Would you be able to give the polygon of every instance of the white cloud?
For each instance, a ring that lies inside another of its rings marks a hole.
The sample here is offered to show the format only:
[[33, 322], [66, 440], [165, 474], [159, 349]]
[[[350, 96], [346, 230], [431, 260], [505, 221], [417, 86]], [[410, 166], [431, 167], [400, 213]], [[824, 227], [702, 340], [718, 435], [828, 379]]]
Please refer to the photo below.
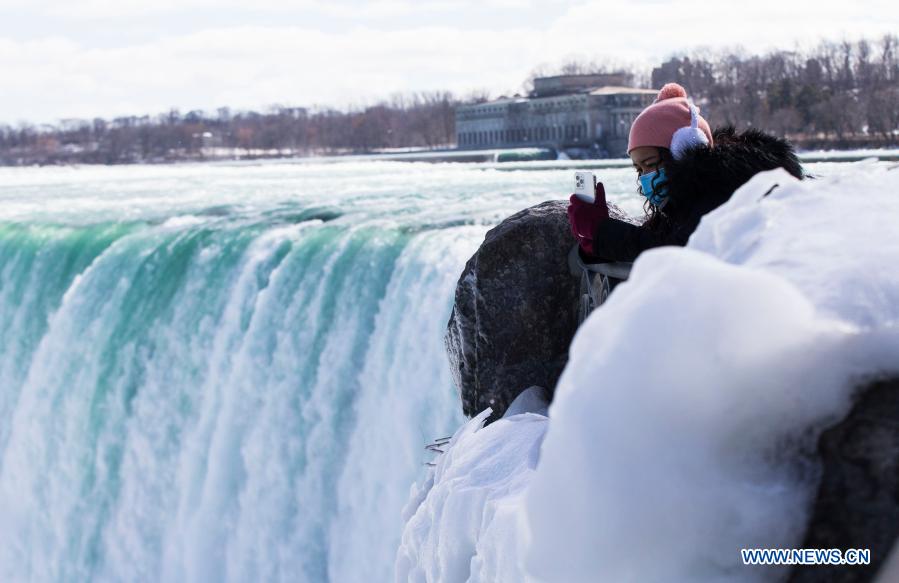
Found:
[[[269, 13], [299, 17], [311, 15], [327, 15], [355, 21], [367, 18], [387, 18], [392, 16], [415, 15], [490, 9], [519, 10], [534, 6], [530, 0], [255, 0], [250, 4], [245, 0], [14, 0], [0, 0], [0, 11], [25, 11], [35, 14], [48, 15], [76, 22], [93, 20], [102, 21], [128, 20], [150, 15], [161, 15], [203, 11], [209, 13], [239, 13], [244, 12]], [[551, 8], [571, 4], [576, 0], [543, 0], [543, 8]]]
[[505, 58], [484, 59], [484, 55], [516, 55], [516, 61], [527, 62], [537, 57], [536, 48], [522, 51], [530, 36], [527, 31], [494, 33], [435, 28], [391, 33], [359, 28], [341, 33], [326, 33], [294, 27], [278, 28], [237, 28], [206, 31], [131, 47], [104, 49], [81, 48], [62, 38], [28, 42], [0, 41], [0, 68], [14, 81], [0, 95], [0, 117], [7, 119], [43, 119], [74, 116], [110, 115], [159, 111], [170, 106], [213, 108], [217, 106], [256, 107], [270, 103], [345, 105], [369, 101], [401, 90], [450, 88], [461, 91], [471, 87], [513, 87], [521, 82], [522, 72]]
[[577, 35], [577, 43], [589, 50], [602, 51], [624, 57], [630, 54], [657, 59], [694, 47], [703, 46], [716, 47], [740, 45], [756, 51], [792, 47], [796, 41], [807, 43], [827, 38], [872, 36], [899, 29], [899, 9], [893, 0], [866, 0], [854, 3], [813, 0], [775, 0], [729, 1], [683, 0], [675, 2], [644, 0], [627, 6], [606, 2], [587, 3], [572, 7], [553, 24], [554, 30], [583, 30], [583, 23], [594, 23], [595, 35]]
[[[63, 117], [110, 116], [158, 112], [171, 107], [212, 109], [219, 106], [260, 107], [274, 103], [302, 105], [327, 104], [338, 106], [367, 103], [400, 91], [447, 89], [460, 93], [483, 87], [495, 92], [515, 90], [537, 64], [557, 62], [569, 56], [617, 59], [649, 65], [676, 52], [699, 46], [717, 47], [743, 44], [751, 50], [792, 47], [797, 40], [809, 44], [820, 38], [874, 36], [899, 29], [899, 10], [882, 0], [853, 5], [805, 1], [756, 0], [752, 3], [665, 2], [560, 2], [543, 6], [543, 21], [526, 25], [474, 19], [470, 25], [428, 23], [443, 20], [440, 11], [449, 10], [444, 0], [426, 3], [389, 0], [374, 2], [354, 14], [352, 2], [335, 5], [349, 15], [343, 26], [324, 28], [303, 11], [327, 10], [321, 0], [299, 0], [285, 4], [262, 0], [261, 9], [284, 10], [283, 25], [224, 26], [167, 37], [163, 31], [145, 40], [106, 47], [69, 34], [26, 40], [0, 37], [0, 69], [5, 73], [0, 98], [0, 120], [51, 120]], [[129, 10], [171, 11], [209, 7], [214, 0], [137, 0], [127, 5]], [[393, 31], [358, 15], [422, 14], [429, 9], [438, 16]], [[487, 6], [500, 12], [515, 10], [524, 0], [459, 0], [452, 5], [476, 15]], [[110, 0], [90, 0], [76, 5], [86, 13], [112, 10]], [[46, 1], [29, 5], [41, 10], [60, 9], [63, 3]], [[215, 1], [216, 11], [226, 11], [237, 4], [236, 0]], [[1, 11], [19, 0], [0, 0]]]

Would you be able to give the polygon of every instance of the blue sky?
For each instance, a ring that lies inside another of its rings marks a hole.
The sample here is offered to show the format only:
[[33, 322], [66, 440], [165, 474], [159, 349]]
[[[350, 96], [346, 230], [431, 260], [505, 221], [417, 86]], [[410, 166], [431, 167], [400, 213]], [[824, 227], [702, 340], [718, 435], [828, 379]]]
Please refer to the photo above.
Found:
[[272, 104], [346, 107], [364, 105], [400, 92], [448, 89], [460, 94], [482, 89], [494, 94], [516, 90], [534, 67], [574, 58], [618, 61], [646, 68], [673, 54], [694, 49], [743, 46], [748, 51], [809, 46], [822, 37], [853, 40], [899, 30], [899, 9], [895, 1], [829, 2], [820, 0], [686, 1], [639, 0], [624, 2], [485, 0], [401, 0], [349, 1], [297, 0], [0, 0], [0, 122], [51, 122], [62, 118], [154, 113], [171, 108], [212, 110], [221, 106], [262, 109]]

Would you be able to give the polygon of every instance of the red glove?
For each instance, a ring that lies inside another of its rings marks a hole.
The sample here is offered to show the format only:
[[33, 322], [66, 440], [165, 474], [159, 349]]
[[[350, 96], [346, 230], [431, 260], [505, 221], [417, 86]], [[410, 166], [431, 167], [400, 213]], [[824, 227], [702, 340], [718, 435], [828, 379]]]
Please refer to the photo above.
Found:
[[594, 233], [601, 222], [609, 218], [609, 213], [606, 201], [603, 183], [598, 182], [595, 189], [595, 200], [592, 204], [582, 200], [575, 195], [571, 195], [567, 213], [572, 232], [582, 250], [590, 255], [594, 255], [593, 242]]

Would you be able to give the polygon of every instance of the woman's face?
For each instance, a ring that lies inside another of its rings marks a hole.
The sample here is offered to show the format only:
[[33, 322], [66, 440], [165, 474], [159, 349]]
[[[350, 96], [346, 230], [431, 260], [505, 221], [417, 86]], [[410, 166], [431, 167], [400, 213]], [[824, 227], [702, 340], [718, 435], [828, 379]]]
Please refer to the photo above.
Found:
[[642, 175], [657, 170], [662, 164], [662, 159], [658, 148], [651, 146], [642, 146], [633, 149], [630, 153], [630, 158], [632, 159], [633, 165], [637, 171], [638, 175]]

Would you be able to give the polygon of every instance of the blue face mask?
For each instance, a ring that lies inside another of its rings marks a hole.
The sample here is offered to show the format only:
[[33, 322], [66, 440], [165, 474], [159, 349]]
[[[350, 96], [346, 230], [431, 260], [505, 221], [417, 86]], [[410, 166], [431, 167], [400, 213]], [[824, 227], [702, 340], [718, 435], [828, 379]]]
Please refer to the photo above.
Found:
[[641, 192], [649, 201], [653, 205], [657, 207], [663, 206], [666, 201], [668, 196], [667, 187], [667, 179], [664, 167], [655, 171], [643, 174], [638, 177], [641, 187]]

